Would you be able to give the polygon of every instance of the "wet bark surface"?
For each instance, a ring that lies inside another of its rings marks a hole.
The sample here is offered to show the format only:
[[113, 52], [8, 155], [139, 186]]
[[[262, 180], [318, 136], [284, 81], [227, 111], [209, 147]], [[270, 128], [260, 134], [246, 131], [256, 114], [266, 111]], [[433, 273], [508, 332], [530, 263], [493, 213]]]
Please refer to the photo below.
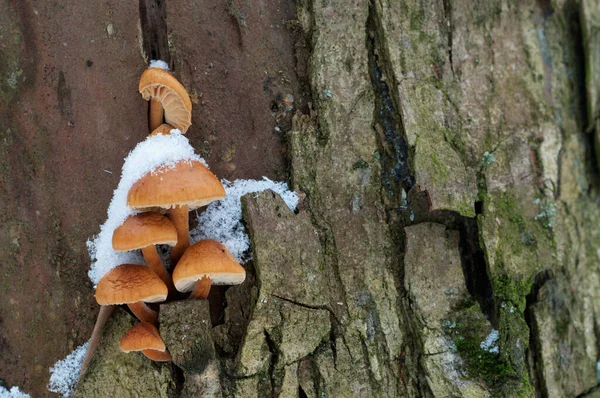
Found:
[[[193, 362], [194, 347], [209, 347], [216, 360], [197, 369], [160, 374], [166, 396], [186, 396], [202, 390], [211, 396], [265, 397], [464, 396], [591, 396], [596, 392], [600, 310], [598, 170], [592, 144], [598, 112], [597, 54], [600, 11], [594, 2], [422, 1], [383, 2], [360, 0], [278, 2], [142, 0], [137, 4], [76, 5], [77, 14], [64, 3], [3, 2], [1, 41], [7, 55], [0, 63], [2, 70], [2, 191], [2, 298], [0, 305], [1, 377], [35, 396], [43, 396], [49, 366], [87, 338], [93, 324], [94, 308], [84, 243], [102, 221], [124, 156], [146, 133], [146, 105], [136, 92], [137, 79], [149, 56], [164, 57], [189, 91], [195, 106], [189, 138], [219, 177], [288, 179], [302, 199], [297, 213], [291, 212], [277, 195], [267, 192], [243, 198], [244, 219], [251, 238], [254, 262], [246, 265], [249, 277], [243, 286], [211, 293], [212, 345], [205, 336], [176, 346]], [[172, 304], [164, 333], [176, 337], [192, 323]], [[94, 380], [107, 369], [100, 365], [109, 351], [104, 346], [92, 372], [87, 373], [80, 386], [102, 392]], [[119, 340], [108, 330], [105, 341]]]

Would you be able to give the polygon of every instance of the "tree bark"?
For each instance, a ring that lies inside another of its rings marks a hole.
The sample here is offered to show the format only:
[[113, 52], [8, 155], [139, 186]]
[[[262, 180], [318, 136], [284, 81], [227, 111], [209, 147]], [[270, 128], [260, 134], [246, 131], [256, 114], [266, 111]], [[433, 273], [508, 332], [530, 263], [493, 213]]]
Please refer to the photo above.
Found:
[[[297, 114], [288, 137], [293, 187], [307, 196], [298, 215], [288, 211], [281, 200], [271, 193], [245, 197], [245, 217], [253, 242], [256, 294], [247, 328], [223, 359], [232, 373], [221, 375], [230, 396], [296, 396], [319, 397], [410, 396], [584, 396], [597, 390], [599, 284], [598, 169], [593, 150], [593, 134], [587, 133], [597, 114], [598, 7], [592, 2], [381, 1], [301, 1], [297, 18], [310, 44], [309, 77], [313, 107], [310, 114]], [[236, 317], [236, 308], [226, 310], [228, 322], [216, 330], [231, 337], [230, 320]], [[229, 290], [227, 299], [234, 302], [239, 291]]]
[[[150, 367], [146, 359], [117, 352], [115, 345], [132, 320], [117, 310], [78, 390], [79, 396], [112, 396], [105, 386], [146, 394], [159, 385], [166, 396], [277, 397], [592, 396], [597, 393], [600, 331], [600, 214], [598, 161], [600, 100], [600, 8], [596, 0], [468, 0], [300, 0], [293, 2], [142, 0], [138, 3], [67, 1], [63, 4], [1, 0], [2, 53], [0, 91], [0, 188], [3, 279], [0, 304], [0, 378], [36, 396], [45, 396], [49, 366], [88, 337], [94, 305], [88, 280], [85, 241], [104, 217], [124, 154], [147, 135], [147, 104], [137, 95], [137, 79], [151, 58], [163, 58], [187, 88], [194, 103], [193, 127], [186, 135], [220, 178], [288, 178], [302, 199], [297, 212], [291, 212], [277, 195], [267, 192], [243, 197], [244, 220], [252, 242], [253, 262], [247, 265], [248, 281], [227, 291], [225, 303], [211, 296], [212, 325], [205, 303], [171, 303], [164, 332], [176, 340], [202, 304], [202, 339], [178, 343], [190, 350], [173, 356], [197, 359], [193, 351], [203, 346], [212, 361], [189, 369], [179, 363]], [[135, 375], [123, 382], [118, 374]]]

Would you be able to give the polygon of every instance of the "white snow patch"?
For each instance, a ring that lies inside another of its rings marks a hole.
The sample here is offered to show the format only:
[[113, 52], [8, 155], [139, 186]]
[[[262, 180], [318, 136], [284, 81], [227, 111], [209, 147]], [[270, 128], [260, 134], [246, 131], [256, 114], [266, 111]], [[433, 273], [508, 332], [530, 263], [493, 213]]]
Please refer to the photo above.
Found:
[[64, 359], [57, 362], [49, 370], [51, 374], [48, 386], [48, 390], [55, 393], [61, 394], [63, 398], [69, 398], [72, 394], [77, 383], [85, 354], [86, 354], [89, 342], [86, 342], [77, 348]]
[[598, 361], [596, 365], [597, 379], [597, 380], [600, 384], [600, 361]]
[[149, 64], [149, 68], [156, 68], [163, 69], [169, 71], [169, 67], [167, 63], [165, 61], [159, 60], [151, 60]]
[[181, 134], [180, 130], [173, 129], [169, 135], [158, 134], [147, 138], [136, 146], [129, 154], [125, 160], [122, 170], [121, 179], [117, 188], [113, 193], [113, 197], [108, 209], [108, 218], [100, 228], [100, 233], [91, 240], [88, 240], [87, 245], [92, 262], [90, 270], [88, 274], [92, 282], [96, 285], [103, 276], [114, 267], [124, 263], [143, 264], [143, 260], [140, 254], [136, 252], [115, 252], [112, 247], [112, 237], [114, 230], [120, 226], [129, 216], [138, 213], [127, 206], [127, 196], [128, 192], [135, 182], [148, 172], [152, 172], [161, 167], [173, 167], [178, 161], [187, 160], [194, 160], [199, 161], [206, 165], [205, 161], [195, 153], [187, 138]]
[[223, 243], [231, 253], [241, 264], [251, 259], [251, 255], [248, 251], [250, 244], [249, 238], [241, 221], [242, 217], [241, 203], [240, 199], [243, 195], [254, 192], [260, 192], [270, 189], [280, 195], [290, 210], [295, 211], [299, 199], [296, 193], [288, 189], [288, 185], [283, 182], [275, 182], [263, 176], [263, 181], [251, 180], [237, 180], [233, 182], [222, 180], [227, 196], [222, 200], [210, 204], [203, 213], [198, 216], [198, 227], [190, 231], [190, 235], [192, 243], [208, 238], [217, 240]]
[[19, 390], [19, 387], [14, 386], [9, 390], [1, 386], [0, 387], [0, 398], [31, 398], [29, 394], [24, 393]]
[[493, 329], [483, 342], [480, 343], [480, 348], [487, 351], [491, 353], [499, 353], [499, 348], [497, 342], [498, 344], [499, 335], [498, 331], [494, 329]]

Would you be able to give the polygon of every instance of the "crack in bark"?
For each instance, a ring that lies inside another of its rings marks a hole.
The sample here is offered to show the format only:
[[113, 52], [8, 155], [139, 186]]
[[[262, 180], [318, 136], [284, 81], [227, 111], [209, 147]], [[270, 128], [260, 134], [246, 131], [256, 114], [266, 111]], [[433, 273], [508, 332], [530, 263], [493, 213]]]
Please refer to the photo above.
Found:
[[[316, 306], [303, 303], [274, 294], [270, 294], [271, 296], [288, 303], [304, 308], [314, 310], [322, 310], [327, 311], [330, 315], [330, 323], [331, 325], [329, 337], [329, 345], [332, 352], [334, 363], [334, 367], [336, 367], [337, 361], [337, 347], [336, 340], [338, 336], [341, 336], [343, 342], [350, 356], [352, 357], [351, 353], [347, 346], [344, 335], [342, 331], [342, 324], [332, 309], [327, 306]], [[300, 360], [284, 364], [287, 366]]]
[[597, 385], [591, 388], [576, 396], [575, 398], [583, 398], [591, 396], [597, 396], [593, 393], [595, 393], [600, 391], [600, 384]]
[[270, 383], [271, 387], [271, 396], [275, 397], [278, 394], [275, 394], [275, 374], [274, 376], [276, 366], [279, 359], [279, 353], [276, 342], [272, 338], [268, 331], [265, 328], [264, 332], [265, 340], [267, 344], [270, 354], [268, 373]]
[[[374, 91], [376, 95], [376, 111], [374, 119], [380, 125], [379, 144], [382, 149], [382, 177], [388, 191], [387, 205], [390, 216], [388, 222], [394, 231], [398, 250], [400, 272], [399, 285], [405, 303], [401, 305], [406, 322], [405, 329], [408, 335], [407, 351], [419, 368], [416, 373], [424, 373], [421, 358], [425, 356], [420, 338], [418, 320], [410, 304], [410, 299], [404, 288], [404, 262], [405, 242], [404, 227], [424, 222], [435, 222], [445, 225], [447, 229], [458, 230], [460, 234], [459, 248], [465, 284], [470, 294], [479, 304], [483, 313], [488, 315], [492, 324], [497, 326], [493, 292], [484, 251], [480, 246], [479, 228], [476, 216], [483, 213], [483, 202], [474, 203], [476, 218], [463, 217], [458, 212], [442, 210], [432, 211], [427, 191], [421, 191], [410, 167], [410, 157], [414, 150], [407, 146], [405, 127], [399, 112], [400, 99], [397, 91], [390, 92], [389, 86], [395, 89], [398, 85], [389, 58], [379, 16], [371, 3], [369, 16], [367, 46], [369, 50], [369, 67]], [[422, 395], [431, 394], [427, 381], [414, 375], [414, 369], [407, 374]], [[454, 71], [452, 61], [452, 26], [448, 25], [448, 55], [453, 75]], [[452, 9], [449, 0], [444, 0], [444, 10], [447, 20], [451, 20]], [[397, 174], [400, 161], [404, 161], [399, 178]], [[403, 190], [408, 193], [405, 200], [399, 201]]]
[[530, 331], [529, 335], [528, 358], [532, 362], [529, 363], [530, 379], [533, 383], [535, 390], [540, 392], [545, 396], [549, 395], [546, 389], [543, 371], [541, 368], [541, 345], [538, 340], [539, 332], [533, 321], [533, 307], [539, 300], [539, 291], [544, 285], [554, 277], [552, 270], [544, 270], [537, 274], [531, 287], [530, 292], [526, 297], [526, 305], [524, 313], [525, 321]]
[[164, 60], [172, 69], [171, 60], [168, 42], [168, 36], [166, 10], [166, 0], [139, 0], [139, 11], [142, 39], [142, 48], [146, 57], [148, 57], [147, 61], [154, 60]]
[[[388, 222], [396, 247], [397, 284], [400, 294], [399, 307], [406, 338], [400, 358], [391, 358], [397, 362], [399, 375], [398, 382], [408, 394], [408, 390], [418, 391], [418, 396], [432, 396], [427, 380], [419, 375], [427, 374], [420, 359], [423, 352], [417, 319], [404, 286], [404, 266], [405, 236], [404, 229], [412, 213], [412, 205], [410, 200], [399, 200], [408, 197], [406, 193], [420, 190], [415, 184], [415, 178], [411, 168], [410, 149], [407, 142], [404, 124], [399, 111], [400, 101], [395, 90], [398, 84], [391, 70], [389, 55], [386, 51], [380, 18], [375, 9], [375, 4], [370, 1], [366, 30], [366, 43], [371, 81], [375, 98], [375, 109], [373, 117], [373, 127], [381, 153], [382, 181], [387, 195], [383, 195], [383, 201], [388, 213]], [[396, 209], [405, 214], [404, 219], [397, 213]], [[365, 351], [365, 342], [361, 339]], [[373, 377], [371, 371], [368, 376]]]
[[[409, 165], [409, 147], [404, 132], [404, 125], [399, 112], [400, 106], [393, 98], [386, 80], [389, 80], [392, 87], [397, 87], [393, 74], [385, 71], [385, 65], [389, 62], [382, 52], [381, 38], [376, 35], [381, 30], [377, 28], [376, 13], [373, 9], [374, 5], [370, 3], [367, 27], [367, 46], [369, 58], [369, 67], [373, 89], [376, 99], [374, 120], [376, 120], [374, 128], [378, 136], [379, 145], [382, 149], [381, 159], [382, 167], [382, 178], [387, 190], [388, 195], [392, 197], [403, 188], [407, 193], [415, 184], [415, 179]], [[379, 131], [375, 126], [379, 125]]]
[[[294, 305], [296, 305], [304, 308], [316, 310], [323, 310], [327, 311], [333, 315], [335, 318], [335, 315], [332, 309], [327, 306], [311, 305], [303, 303], [281, 296], [274, 294], [270, 294], [271, 296], [276, 298]], [[336, 317], [336, 322], [340, 322], [337, 319]]]
[[452, 46], [453, 48], [453, 37], [452, 14], [452, 5], [450, 0], [443, 0], [443, 8], [447, 23], [446, 30], [447, 28], [447, 50], [450, 67], [452, 73], [455, 77], [455, 73], [453, 65]]

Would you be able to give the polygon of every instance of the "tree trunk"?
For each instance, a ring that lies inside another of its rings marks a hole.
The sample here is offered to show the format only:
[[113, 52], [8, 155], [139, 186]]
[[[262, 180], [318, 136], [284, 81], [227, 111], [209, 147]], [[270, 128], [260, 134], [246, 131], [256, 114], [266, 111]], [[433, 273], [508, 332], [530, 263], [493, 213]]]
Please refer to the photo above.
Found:
[[[223, 374], [227, 395], [246, 396], [356, 397], [381, 396], [585, 396], [597, 388], [599, 286], [598, 169], [593, 150], [593, 135], [586, 132], [597, 116], [599, 7], [593, 2], [391, 1], [303, 1], [296, 16], [310, 44], [309, 77], [313, 107], [310, 114], [297, 114], [288, 137], [293, 187], [307, 196], [298, 214], [289, 213], [280, 199], [269, 193], [245, 198], [245, 216], [252, 237], [257, 290], [247, 330], [239, 335], [240, 348], [223, 361], [232, 372]], [[226, 310], [229, 319], [235, 319], [235, 309]], [[235, 300], [236, 291], [231, 289], [227, 299]]]
[[[216, 295], [211, 299], [212, 339], [206, 303], [172, 303], [163, 308], [164, 335], [175, 342], [196, 318], [202, 323], [198, 338], [179, 345], [191, 351], [172, 355], [178, 368], [166, 363], [147, 373], [147, 361], [118, 352], [115, 345], [132, 320], [117, 310], [75, 395], [113, 396], [104, 386], [143, 396], [155, 382], [162, 396], [301, 397], [592, 396], [598, 393], [597, 363], [600, 356], [600, 177], [594, 149], [600, 129], [600, 8], [595, 0], [534, 1], [418, 0], [282, 0], [278, 2], [142, 0], [138, 3], [66, 1], [66, 5], [0, 0], [2, 41], [0, 120], [0, 202], [5, 210], [0, 227], [5, 242], [0, 253], [4, 282], [0, 290], [0, 354], [0, 377], [37, 397], [44, 395], [48, 367], [89, 336], [93, 308], [84, 243], [103, 219], [125, 153], [147, 134], [146, 105], [136, 91], [137, 79], [149, 59], [165, 59], [190, 93], [194, 106], [193, 125], [187, 136], [220, 178], [288, 178], [302, 200], [294, 214], [274, 192], [247, 195], [242, 202], [253, 254], [245, 284], [227, 290], [223, 305]], [[103, 358], [128, 368], [116, 373]], [[119, 373], [139, 376], [120, 381]], [[80, 311], [86, 324], [72, 315]]]

